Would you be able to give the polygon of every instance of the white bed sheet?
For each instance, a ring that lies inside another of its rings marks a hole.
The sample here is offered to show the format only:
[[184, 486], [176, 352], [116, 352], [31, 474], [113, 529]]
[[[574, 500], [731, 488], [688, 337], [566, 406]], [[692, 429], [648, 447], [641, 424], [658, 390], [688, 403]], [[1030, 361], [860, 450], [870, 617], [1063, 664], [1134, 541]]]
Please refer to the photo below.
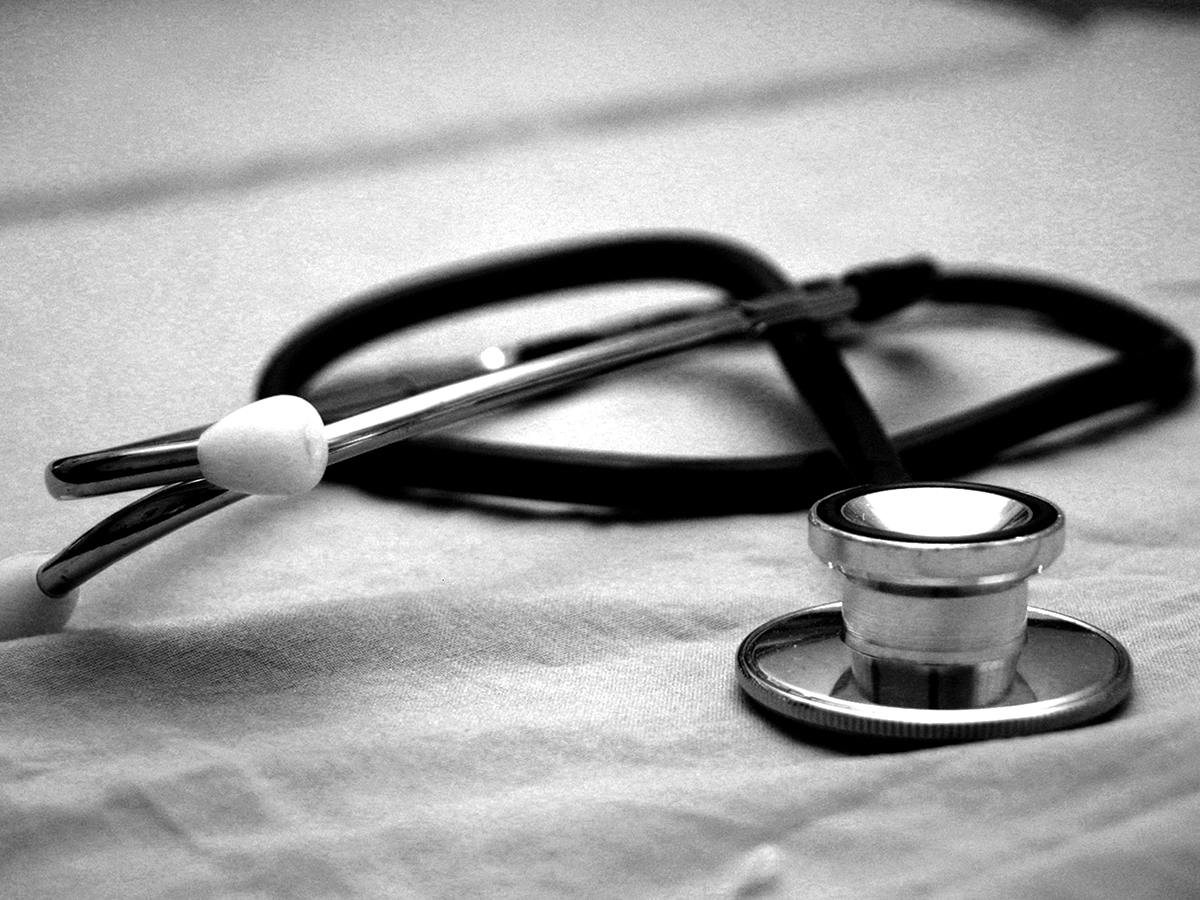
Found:
[[[836, 588], [804, 547], [803, 514], [650, 521], [511, 504], [393, 502], [330, 486], [298, 500], [243, 502], [121, 563], [88, 585], [68, 631], [0, 646], [0, 879], [7, 897], [1164, 897], [1200, 896], [1200, 490], [1200, 418], [1192, 405], [1167, 418], [1047, 453], [1014, 456], [977, 476], [1055, 498], [1069, 513], [1068, 553], [1035, 584], [1034, 603], [1086, 618], [1123, 638], [1136, 659], [1136, 692], [1118, 717], [1094, 726], [1036, 737], [893, 753], [823, 743], [759, 713], [737, 691], [731, 662], [740, 637], [763, 619], [832, 598]], [[527, 0], [493, 9], [479, 4], [12, 4], [0, 42], [4, 166], [0, 179], [0, 393], [6, 410], [0, 554], [60, 546], [120, 501], [55, 504], [43, 495], [40, 471], [48, 459], [213, 419], [244, 401], [266, 348], [333, 300], [435, 265], [533, 243], [647, 227], [712, 231], [760, 246], [799, 278], [908, 253], [1055, 273], [1123, 293], [1196, 334], [1200, 331], [1200, 31], [1189, 16], [1105, 14], [1088, 28], [1060, 32], [1001, 8], [977, 4], [612, 3], [587, 11]], [[491, 435], [608, 447], [775, 450], [802, 440], [788, 421], [760, 420], [762, 396], [787, 409], [787, 389], [765, 355], [655, 369], [543, 412], [487, 424]], [[1079, 358], [1080, 350], [970, 332], [942, 344], [892, 337], [943, 378], [933, 390], [893, 380], [878, 356], [853, 359], [894, 427]], [[423, 338], [421, 353], [489, 339], [494, 319]], [[519, 331], [538, 315], [518, 309], [499, 324]]]

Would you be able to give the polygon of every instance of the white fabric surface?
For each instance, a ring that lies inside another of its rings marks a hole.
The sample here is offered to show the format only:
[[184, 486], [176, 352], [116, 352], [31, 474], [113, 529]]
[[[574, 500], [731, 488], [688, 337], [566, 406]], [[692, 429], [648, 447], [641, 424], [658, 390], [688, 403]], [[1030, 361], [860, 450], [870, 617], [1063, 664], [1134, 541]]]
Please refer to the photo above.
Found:
[[[731, 663], [738, 640], [761, 620], [833, 597], [834, 586], [804, 548], [803, 514], [650, 522], [523, 505], [393, 503], [328, 486], [295, 501], [249, 501], [187, 528], [90, 582], [68, 632], [0, 645], [0, 879], [6, 897], [1175, 897], [1200, 896], [1200, 463], [1200, 418], [1192, 405], [1166, 419], [1047, 453], [1014, 456], [977, 476], [1051, 497], [1068, 509], [1068, 552], [1034, 587], [1034, 603], [1086, 618], [1122, 637], [1136, 658], [1135, 696], [1117, 718], [1094, 726], [1030, 738], [884, 754], [824, 745], [759, 714], [737, 692]], [[1200, 334], [1200, 29], [1191, 17], [1109, 13], [1088, 28], [1064, 31], [983, 4], [615, 3], [578, 9], [549, 3], [363, 3], [10, 4], [0, 35], [0, 395], [5, 407], [0, 555], [60, 546], [122, 502], [117, 497], [60, 505], [44, 497], [40, 471], [49, 459], [214, 419], [245, 400], [262, 355], [293, 326], [337, 299], [437, 264], [554, 239], [645, 227], [708, 230], [757, 245], [799, 278], [908, 253], [1051, 272], [1119, 292]], [[765, 355], [733, 355], [656, 369], [485, 429], [517, 439], [616, 447], [770, 451], [799, 443], [786, 386]], [[900, 333], [853, 363], [896, 427], [1088, 357], [1084, 349], [968, 330], [941, 340]], [[414, 339], [421, 354], [477, 345], [539, 317], [522, 310]]]

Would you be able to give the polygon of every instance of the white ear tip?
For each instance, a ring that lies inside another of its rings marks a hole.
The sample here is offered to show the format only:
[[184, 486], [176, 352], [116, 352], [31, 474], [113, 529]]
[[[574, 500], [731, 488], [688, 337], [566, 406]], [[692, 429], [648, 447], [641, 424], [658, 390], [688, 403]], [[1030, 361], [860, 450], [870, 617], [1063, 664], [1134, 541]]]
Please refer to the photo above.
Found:
[[51, 555], [47, 553], [26, 553], [0, 560], [0, 641], [61, 631], [72, 613], [78, 598], [78, 590], [73, 590], [61, 597], [52, 597], [42, 591], [36, 580], [37, 570]]
[[208, 428], [199, 438], [198, 447], [199, 466], [205, 479], [218, 486], [250, 494], [290, 495], [307, 492], [320, 482], [328, 461], [328, 447], [320, 414], [309, 402], [297, 396], [279, 395], [263, 399], [235, 411]]

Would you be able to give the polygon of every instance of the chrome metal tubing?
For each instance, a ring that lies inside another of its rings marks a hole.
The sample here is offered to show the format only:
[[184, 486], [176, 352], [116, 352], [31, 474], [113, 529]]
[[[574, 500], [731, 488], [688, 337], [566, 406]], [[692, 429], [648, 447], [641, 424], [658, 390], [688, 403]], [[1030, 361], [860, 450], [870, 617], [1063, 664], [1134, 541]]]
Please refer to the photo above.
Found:
[[[745, 302], [738, 307], [722, 306], [709, 308], [690, 316], [619, 334], [413, 395], [326, 425], [330, 465], [397, 441], [457, 424], [517, 402], [556, 391], [627, 366], [726, 339], [753, 335], [765, 327], [787, 321], [817, 321], [844, 315], [854, 308], [858, 295], [841, 283], [797, 288]], [[79, 498], [163, 485], [202, 477], [195, 452], [201, 428], [169, 435], [172, 440], [159, 443], [143, 442], [58, 460], [47, 467], [47, 489], [57, 498]]]
[[38, 586], [49, 596], [63, 596], [118, 560], [187, 524], [238, 501], [249, 495], [222, 489], [200, 479], [165, 487], [133, 502], [99, 523], [41, 566], [37, 574]]
[[[840, 285], [798, 288], [762, 297], [735, 307], [717, 307], [700, 314], [609, 337], [411, 396], [324, 426], [331, 465], [395, 442], [472, 419], [510, 404], [555, 391], [626, 366], [728, 338], [751, 335], [783, 321], [828, 319], [850, 312], [858, 298], [854, 291]], [[130, 553], [183, 526], [247, 496], [212, 485], [201, 477], [196, 455], [197, 439], [180, 439], [204, 429], [173, 433], [166, 442], [147, 441], [86, 455], [94, 481], [73, 487], [70, 496], [107, 493], [187, 478], [137, 500], [92, 528], [40, 568], [36, 580], [48, 595], [62, 596]], [[61, 481], [47, 476], [52, 492]]]
[[75, 499], [154, 487], [196, 478], [199, 474], [196, 464], [196, 441], [202, 429], [195, 429], [183, 439], [170, 440], [168, 436], [155, 443], [144, 442], [60, 459], [50, 464], [45, 471], [45, 483], [50, 494], [57, 499]]
[[752, 333], [755, 324], [735, 308], [718, 308], [701, 316], [620, 335], [423, 392], [327, 425], [324, 431], [329, 444], [329, 463], [334, 464], [403, 439], [431, 432], [487, 414], [502, 407], [556, 391], [627, 366], [728, 338]]

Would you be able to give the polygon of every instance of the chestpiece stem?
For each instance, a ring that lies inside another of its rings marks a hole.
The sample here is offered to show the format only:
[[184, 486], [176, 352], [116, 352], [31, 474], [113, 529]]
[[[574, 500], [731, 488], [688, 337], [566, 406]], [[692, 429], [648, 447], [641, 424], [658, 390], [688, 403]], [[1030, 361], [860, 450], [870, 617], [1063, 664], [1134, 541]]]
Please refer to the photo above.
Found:
[[863, 694], [874, 702], [886, 705], [937, 709], [987, 706], [1001, 698], [1009, 690], [1025, 640], [1028, 589], [1024, 582], [1000, 591], [924, 596], [870, 587], [848, 580], [843, 589], [843, 641], [850, 651], [852, 673]]
[[1029, 577], [1045, 569], [1063, 550], [1064, 518], [1060, 509], [1041, 498], [1008, 489], [957, 483], [915, 483], [847, 490], [820, 501], [810, 512], [809, 543], [816, 555], [845, 577], [842, 604], [842, 640], [850, 652], [852, 675], [860, 691], [873, 702], [889, 706], [943, 709], [984, 707], [1000, 701], [1012, 687], [1026, 636]]

